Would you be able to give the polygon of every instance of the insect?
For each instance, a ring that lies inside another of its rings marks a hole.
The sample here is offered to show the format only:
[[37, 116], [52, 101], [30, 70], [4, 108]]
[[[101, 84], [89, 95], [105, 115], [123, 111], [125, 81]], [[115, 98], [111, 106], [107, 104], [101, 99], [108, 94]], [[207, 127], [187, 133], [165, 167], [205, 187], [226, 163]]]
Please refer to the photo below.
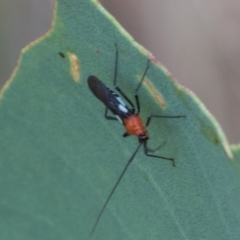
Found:
[[[147, 73], [149, 66], [150, 61], [148, 59], [146, 68], [138, 85], [135, 91], [135, 99], [137, 108], [137, 112], [132, 102], [118, 86], [117, 83], [118, 57], [118, 49], [115, 43], [116, 52], [115, 61], [114, 82], [114, 87], [125, 100], [131, 107], [129, 108], [121, 98], [113, 91], [106, 87], [104, 83], [95, 76], [88, 76], [88, 85], [93, 94], [106, 106], [104, 117], [108, 120], [117, 120], [124, 126], [126, 131], [123, 135], [123, 137], [134, 135], [138, 138], [139, 144], [125, 166], [118, 179], [111, 191], [102, 208], [93, 226], [90, 236], [93, 234], [104, 211], [108, 203], [117, 187], [130, 164], [133, 160], [140, 147], [143, 146], [144, 152], [146, 156], [158, 158], [171, 161], [174, 167], [175, 163], [173, 158], [165, 157], [151, 154], [157, 150], [152, 150], [148, 148], [147, 143], [148, 138], [149, 140], [149, 135], [146, 128], [150, 123], [153, 118], [180, 118], [186, 116], [170, 116], [150, 115], [147, 119], [146, 124], [144, 125], [139, 115], [140, 111], [140, 106], [138, 94], [138, 91]], [[115, 116], [109, 116], [108, 113], [109, 109]]]

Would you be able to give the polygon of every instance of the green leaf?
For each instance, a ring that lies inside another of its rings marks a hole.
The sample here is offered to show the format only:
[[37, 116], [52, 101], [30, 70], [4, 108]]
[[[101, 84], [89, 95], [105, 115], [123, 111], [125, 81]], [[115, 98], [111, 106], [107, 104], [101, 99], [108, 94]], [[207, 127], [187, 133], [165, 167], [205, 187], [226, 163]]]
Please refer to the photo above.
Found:
[[149, 52], [135, 42], [103, 8], [97, 1], [83, 0], [58, 0], [52, 29], [43, 37], [32, 43], [23, 50], [17, 67], [11, 78], [1, 92], [0, 111], [0, 184], [1, 188], [0, 207], [0, 239], [31, 239], [88, 239], [95, 221], [105, 201], [127, 162], [139, 144], [135, 137], [121, 138], [124, 128], [117, 122], [104, 119], [104, 105], [93, 96], [87, 85], [87, 79], [90, 74], [100, 78], [108, 87], [113, 88], [113, 80], [115, 60], [115, 42], [119, 50], [118, 82], [124, 92], [134, 102], [134, 92], [146, 66], [147, 58], [151, 58], [151, 65], [139, 93], [143, 122], [149, 114], [168, 115], [186, 115], [184, 119], [153, 119], [148, 129], [150, 135], [149, 146], [154, 149], [164, 142], [168, 142], [156, 154], [175, 158], [176, 168], [170, 162], [145, 156], [142, 149], [137, 153], [109, 203], [91, 239], [131, 240], [164, 239], [240, 239], [240, 209], [239, 205], [240, 193], [240, 146], [229, 146], [220, 128], [212, 116], [192, 93], [178, 85], [164, 67], [159, 64]]

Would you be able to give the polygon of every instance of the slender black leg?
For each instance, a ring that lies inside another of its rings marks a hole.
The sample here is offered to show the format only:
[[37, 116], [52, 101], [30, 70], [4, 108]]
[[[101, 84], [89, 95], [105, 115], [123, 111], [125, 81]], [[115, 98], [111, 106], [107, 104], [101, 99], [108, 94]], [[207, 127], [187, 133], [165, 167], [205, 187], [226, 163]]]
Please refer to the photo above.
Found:
[[[144, 151], [147, 156], [159, 158], [172, 161], [173, 166], [175, 166], [175, 163], [173, 158], [169, 158], [161, 156], [153, 155], [154, 154], [149, 154], [149, 152], [153, 152], [153, 151], [147, 148], [147, 144], [145, 141], [144, 146]], [[187, 117], [185, 116], [164, 116], [154, 115], [150, 115], [147, 120], [146, 124], [146, 128], [149, 125], [152, 118], [178, 118]]]
[[159, 156], [147, 153], [149, 152], [149, 151], [147, 147], [147, 143], [145, 141], [144, 146], [144, 153], [148, 156], [152, 157], [159, 158], [166, 160], [172, 161], [173, 166], [175, 167], [175, 162], [173, 158], [169, 158], [161, 156]]
[[149, 149], [151, 148], [147, 147], [147, 151], [148, 153], [151, 152], [155, 152], [161, 148], [166, 144], [166, 141], [161, 144], [161, 145], [154, 149]]
[[117, 85], [117, 78], [118, 62], [118, 50], [116, 42], [115, 44], [116, 51], [115, 64], [114, 79], [114, 87], [121, 95], [131, 106], [132, 107], [131, 111], [134, 113], [135, 112], [135, 108], [132, 102], [131, 101], [122, 91]]
[[146, 125], [146, 127], [149, 125], [152, 118], [182, 118], [187, 116], [164, 116], [154, 115], [150, 115], [147, 120]]
[[147, 65], [140, 81], [135, 91], [135, 97], [137, 108], [137, 114], [141, 113], [140, 112], [140, 106], [139, 102], [138, 91], [146, 75], [149, 68], [150, 61], [148, 58]]
[[108, 111], [108, 108], [106, 108], [104, 116], [107, 120], [118, 120], [116, 117], [110, 116], [107, 115]]
[[123, 137], [127, 137], [131, 135], [132, 134], [130, 134], [127, 132], [126, 131], [123, 135]]

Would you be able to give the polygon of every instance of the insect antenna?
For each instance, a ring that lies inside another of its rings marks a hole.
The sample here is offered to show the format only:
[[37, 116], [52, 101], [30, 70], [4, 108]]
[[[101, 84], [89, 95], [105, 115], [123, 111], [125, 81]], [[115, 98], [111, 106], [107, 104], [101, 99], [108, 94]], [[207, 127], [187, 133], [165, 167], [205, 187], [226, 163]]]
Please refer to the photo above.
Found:
[[128, 167], [133, 160], [135, 156], [142, 144], [143, 143], [140, 143], [135, 151], [131, 157], [128, 161], [126, 165], [118, 179], [110, 193], [101, 210], [95, 222], [90, 234], [90, 238], [92, 236], [95, 230], [102, 215], [108, 203], [117, 187], [126, 171]]
[[121, 95], [131, 106], [132, 108], [131, 110], [133, 114], [135, 112], [135, 108], [132, 102], [131, 101], [120, 88], [120, 87], [117, 86], [117, 82], [118, 66], [118, 47], [116, 43], [115, 44], [116, 53], [115, 58], [115, 63], [114, 78], [114, 87]]

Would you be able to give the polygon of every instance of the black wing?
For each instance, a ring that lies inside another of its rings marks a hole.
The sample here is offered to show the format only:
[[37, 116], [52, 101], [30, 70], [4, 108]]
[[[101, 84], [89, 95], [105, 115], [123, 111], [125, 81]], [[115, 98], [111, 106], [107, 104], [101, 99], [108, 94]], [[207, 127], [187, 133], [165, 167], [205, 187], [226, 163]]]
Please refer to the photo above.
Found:
[[88, 85], [93, 94], [101, 101], [102, 101], [107, 108], [115, 115], [117, 115], [122, 119], [130, 116], [131, 115], [132, 115], [131, 111], [129, 109], [120, 97], [114, 92], [105, 86], [105, 84], [95, 76], [89, 76], [88, 79]]

